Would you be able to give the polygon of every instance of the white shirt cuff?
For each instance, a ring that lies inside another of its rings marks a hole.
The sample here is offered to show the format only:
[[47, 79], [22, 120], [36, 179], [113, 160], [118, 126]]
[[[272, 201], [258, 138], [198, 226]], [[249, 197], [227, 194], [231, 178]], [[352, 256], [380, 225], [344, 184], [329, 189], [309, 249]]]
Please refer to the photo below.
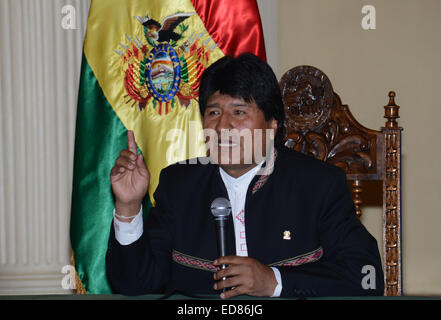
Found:
[[282, 283], [280, 271], [276, 268], [275, 267], [271, 267], [272, 271], [273, 270], [275, 277], [277, 281], [277, 285], [274, 291], [272, 296], [270, 297], [280, 297], [280, 296], [282, 289]]
[[115, 236], [116, 240], [122, 245], [128, 245], [134, 242], [140, 238], [143, 232], [143, 225], [142, 204], [139, 213], [129, 222], [123, 222], [118, 220], [115, 216], [116, 211], [114, 208], [113, 215], [114, 226]]

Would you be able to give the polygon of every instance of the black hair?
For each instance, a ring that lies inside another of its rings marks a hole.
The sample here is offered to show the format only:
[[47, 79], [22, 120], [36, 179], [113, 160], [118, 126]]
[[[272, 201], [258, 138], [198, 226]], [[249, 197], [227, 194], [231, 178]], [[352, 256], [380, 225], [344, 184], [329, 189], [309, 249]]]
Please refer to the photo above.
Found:
[[284, 137], [284, 107], [279, 85], [276, 77], [270, 66], [265, 62], [256, 56], [250, 53], [244, 53], [235, 58], [231, 56], [225, 56], [218, 60], [207, 68], [202, 75], [199, 92], [199, 103], [200, 111], [203, 117], [206, 108], [206, 104], [210, 96], [219, 90], [219, 94], [225, 94], [235, 98], [241, 98], [247, 102], [255, 102], [258, 107], [263, 111], [266, 122], [274, 118], [277, 122], [278, 128], [275, 137], [275, 145], [282, 145]]

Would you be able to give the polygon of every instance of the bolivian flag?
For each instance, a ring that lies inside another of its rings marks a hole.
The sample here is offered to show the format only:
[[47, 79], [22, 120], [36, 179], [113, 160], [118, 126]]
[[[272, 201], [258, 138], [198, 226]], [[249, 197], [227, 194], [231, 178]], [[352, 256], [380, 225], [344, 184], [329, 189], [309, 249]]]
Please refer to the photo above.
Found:
[[[110, 171], [121, 150], [127, 148], [127, 130], [133, 130], [137, 143], [151, 174], [151, 180], [144, 206], [146, 212], [153, 202], [152, 196], [157, 185], [161, 169], [175, 162], [194, 157], [206, 155], [197, 97], [201, 73], [212, 63], [225, 55], [237, 55], [244, 52], [251, 52], [266, 60], [265, 51], [259, 13], [255, 0], [224, 0], [220, 1], [202, 0], [92, 0], [89, 14], [83, 55], [77, 114], [71, 220], [71, 244], [78, 277], [77, 291], [98, 294], [111, 293], [105, 270], [105, 258], [114, 204], [110, 180]], [[197, 135], [188, 136], [189, 127]]]

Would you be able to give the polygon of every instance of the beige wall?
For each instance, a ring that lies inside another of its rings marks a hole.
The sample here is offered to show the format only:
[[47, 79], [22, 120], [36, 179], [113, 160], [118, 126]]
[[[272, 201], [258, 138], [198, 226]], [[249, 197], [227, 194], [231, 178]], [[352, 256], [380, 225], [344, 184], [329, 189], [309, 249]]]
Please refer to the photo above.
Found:
[[[399, 123], [403, 128], [402, 168], [403, 190], [402, 200], [403, 250], [403, 287], [405, 295], [441, 295], [441, 212], [439, 204], [441, 193], [441, 147], [440, 121], [441, 117], [441, 17], [441, 0], [382, 0], [356, 1], [348, 0], [279, 0], [279, 48], [278, 71], [279, 78], [286, 71], [295, 66], [305, 64], [316, 66], [327, 74], [343, 103], [349, 105], [355, 117], [363, 124], [377, 130], [384, 124], [383, 107], [387, 102], [387, 94], [390, 89], [396, 91], [396, 103], [401, 106]], [[377, 239], [381, 239], [380, 209], [373, 207], [366, 210], [363, 220], [370, 231]], [[363, 30], [361, 26], [362, 15], [361, 8], [368, 4], [376, 8], [376, 30]]]

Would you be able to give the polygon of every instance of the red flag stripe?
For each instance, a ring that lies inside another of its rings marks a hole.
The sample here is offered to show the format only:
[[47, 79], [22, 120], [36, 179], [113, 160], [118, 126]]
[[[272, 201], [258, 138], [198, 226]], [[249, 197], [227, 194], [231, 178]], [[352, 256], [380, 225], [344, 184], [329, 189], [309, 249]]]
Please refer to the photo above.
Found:
[[236, 56], [242, 53], [251, 52], [266, 61], [266, 56], [263, 33], [260, 17], [257, 4], [255, 0], [224, 0], [220, 1], [202, 0], [191, 0], [195, 10], [203, 22], [207, 31], [223, 52], [227, 55], [231, 55]]

